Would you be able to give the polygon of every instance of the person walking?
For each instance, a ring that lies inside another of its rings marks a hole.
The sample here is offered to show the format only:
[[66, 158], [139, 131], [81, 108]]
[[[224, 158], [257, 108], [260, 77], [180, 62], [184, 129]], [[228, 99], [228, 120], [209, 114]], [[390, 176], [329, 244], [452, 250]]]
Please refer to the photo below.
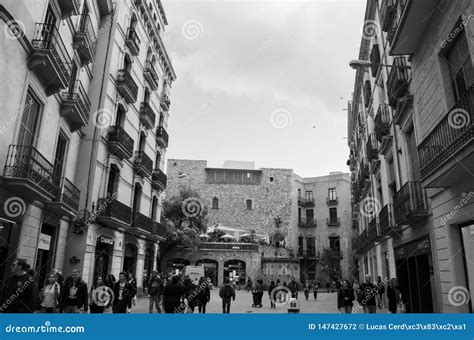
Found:
[[206, 312], [206, 307], [210, 300], [210, 289], [209, 284], [206, 278], [205, 277], [201, 277], [199, 281], [199, 287], [198, 285], [199, 291], [197, 296], [198, 304], [198, 309], [199, 313], [205, 314]]
[[262, 303], [264, 291], [263, 280], [259, 279], [261, 280], [257, 280], [257, 283], [255, 289], [256, 298], [255, 303], [255, 307], [261, 308], [263, 305]]
[[180, 313], [181, 311], [180, 304], [181, 306], [181, 300], [185, 292], [184, 286], [181, 284], [178, 276], [172, 276], [171, 280], [166, 285], [163, 290], [163, 305], [165, 313]]
[[88, 310], [88, 295], [87, 284], [81, 279], [79, 271], [76, 269], [74, 269], [71, 275], [65, 281], [61, 290], [60, 299], [60, 310], [65, 313], [78, 313], [82, 307], [85, 314]]
[[113, 313], [127, 313], [127, 309], [131, 304], [132, 300], [136, 294], [136, 287], [127, 281], [127, 273], [122, 271], [119, 275], [119, 279], [114, 285], [113, 291], [114, 293], [113, 309]]
[[159, 276], [157, 271], [153, 270], [150, 277], [148, 284], [149, 306], [149, 314], [153, 313], [154, 306], [158, 313], [162, 313], [161, 308], [161, 300], [164, 287], [162, 279]]
[[389, 282], [389, 284], [387, 288], [388, 310], [392, 313], [397, 313], [398, 305], [401, 301], [400, 296], [400, 292], [397, 279], [396, 278], [392, 278]]
[[376, 298], [377, 290], [375, 285], [371, 281], [371, 276], [366, 274], [365, 278], [365, 282], [361, 284], [359, 290], [358, 299], [359, 303], [363, 306], [364, 313], [376, 313]]
[[353, 289], [347, 280], [343, 280], [341, 286], [338, 291], [337, 299], [338, 309], [341, 313], [345, 314], [346, 313], [352, 313], [353, 303], [355, 297]]
[[44, 287], [40, 293], [40, 304], [42, 313], [56, 313], [59, 306], [60, 290], [60, 286], [57, 281], [57, 277], [55, 273], [51, 273], [48, 277]]
[[289, 288], [291, 293], [294, 298], [298, 299], [298, 295], [299, 287], [297, 282], [296, 281], [295, 277], [292, 277], [291, 280], [290, 284], [289, 282], [288, 288]]
[[251, 278], [249, 276], [246, 287], [247, 292], [252, 291], [253, 289], [253, 283]]
[[330, 286], [331, 286], [328, 280], [326, 283], [327, 294], [328, 293], [330, 292]]
[[272, 308], [276, 308], [275, 300], [276, 296], [276, 292], [274, 292], [274, 290], [277, 286], [274, 281], [271, 281], [268, 291], [271, 307]]
[[228, 279], [227, 277], [224, 284], [225, 285], [220, 288], [219, 295], [222, 300], [222, 305], [223, 313], [230, 313], [231, 301], [231, 300], [235, 301], [235, 297], [236, 297], [234, 288], [233, 288]]
[[[136, 292], [137, 292], [137, 281], [135, 276], [130, 272], [128, 272], [126, 278], [127, 276], [127, 279], [128, 283], [132, 285], [135, 291]], [[129, 302], [128, 306], [127, 307], [127, 312], [129, 312], [130, 313], [132, 309], [132, 306], [136, 306], [136, 303], [137, 299], [136, 294], [135, 294]]]
[[304, 285], [304, 289], [303, 289], [306, 301], [309, 299], [310, 285], [308, 281], [306, 281]]
[[[36, 294], [35, 292], [36, 288], [34, 282], [34, 278], [27, 274], [27, 270], [30, 268], [25, 259], [17, 259], [12, 263], [11, 268], [12, 276], [5, 282], [4, 300], [0, 307], [0, 312], [5, 313], [34, 313], [35, 307], [34, 303]], [[17, 297], [14, 300], [9, 298], [13, 296]]]
[[384, 303], [383, 299], [385, 291], [385, 282], [383, 282], [381, 277], [379, 276], [378, 275], [377, 282], [377, 305], [379, 309], [384, 309]]
[[[104, 312], [109, 306], [112, 301], [112, 297], [108, 291], [108, 287], [106, 286], [102, 277], [99, 275], [94, 283], [91, 287], [89, 297], [89, 309], [91, 314], [103, 314]], [[105, 301], [101, 300], [105, 297]], [[107, 304], [107, 299], [109, 301]]]
[[313, 283], [312, 288], [313, 292], [314, 300], [317, 300], [317, 297], [320, 284], [317, 280], [316, 282]]

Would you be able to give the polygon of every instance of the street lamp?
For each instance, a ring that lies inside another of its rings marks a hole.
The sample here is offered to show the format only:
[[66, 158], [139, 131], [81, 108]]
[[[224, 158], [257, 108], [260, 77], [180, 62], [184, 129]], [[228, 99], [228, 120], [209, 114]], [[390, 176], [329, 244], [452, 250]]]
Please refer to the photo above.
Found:
[[[360, 60], [354, 59], [356, 60], [352, 60], [349, 62], [349, 66], [354, 69], [365, 68], [369, 68], [372, 66], [372, 62], [367, 60]], [[381, 66], [398, 68], [401, 69], [411, 69], [411, 66], [403, 65], [396, 65], [380, 64]]]
[[187, 174], [180, 174], [176, 177], [168, 178], [168, 180], [177, 179], [179, 179], [187, 177]]

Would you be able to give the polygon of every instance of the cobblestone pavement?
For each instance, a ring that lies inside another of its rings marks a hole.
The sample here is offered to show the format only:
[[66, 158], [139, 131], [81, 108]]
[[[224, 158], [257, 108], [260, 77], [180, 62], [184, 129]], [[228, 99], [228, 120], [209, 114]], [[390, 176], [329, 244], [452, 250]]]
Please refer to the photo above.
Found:
[[[236, 300], [232, 302], [231, 309], [231, 313], [269, 313], [273, 314], [284, 313], [288, 313], [288, 305], [280, 306], [275, 309], [270, 309], [270, 301], [268, 293], [265, 292], [262, 303], [264, 307], [260, 308], [252, 308], [252, 294], [242, 290], [236, 290]], [[319, 292], [316, 301], [311, 293], [308, 301], [306, 301], [302, 292], [300, 292], [298, 298], [300, 305], [300, 313], [340, 313], [337, 309], [337, 293]], [[207, 306], [207, 313], [222, 313], [222, 309], [221, 300], [218, 295], [218, 288], [216, 288], [211, 291], [211, 300]], [[137, 306], [133, 307], [132, 313], [148, 313], [148, 298], [138, 298]], [[362, 313], [362, 309], [355, 307], [353, 313]], [[388, 311], [382, 310], [377, 310], [378, 313], [385, 313]], [[358, 305], [356, 301], [354, 305]]]

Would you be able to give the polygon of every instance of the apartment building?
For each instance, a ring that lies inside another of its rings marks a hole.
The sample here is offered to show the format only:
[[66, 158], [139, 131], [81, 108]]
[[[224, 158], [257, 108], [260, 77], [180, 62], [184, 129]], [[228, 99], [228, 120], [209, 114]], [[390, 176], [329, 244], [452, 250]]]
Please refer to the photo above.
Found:
[[78, 213], [80, 196], [84, 189], [82, 183], [76, 181], [81, 143], [85, 135], [85, 128], [90, 122], [89, 115], [91, 103], [88, 93], [93, 81], [95, 57], [95, 43], [100, 31], [112, 10], [111, 3], [102, 0], [92, 1], [16, 1], [4, 0], [0, 5], [0, 72], [1, 76], [0, 147], [0, 285], [10, 274], [10, 265], [16, 257], [25, 258], [38, 274], [37, 283], [41, 287], [45, 276], [54, 269], [63, 270], [68, 266], [67, 250], [70, 241], [68, 235], [73, 220]]
[[[192, 264], [204, 264], [208, 267], [212, 267], [217, 284], [222, 284], [224, 277], [229, 275], [228, 270], [229, 266], [239, 265], [241, 276], [260, 277], [267, 281], [280, 279], [281, 282], [288, 281], [293, 275], [299, 280], [310, 279], [324, 281], [337, 277], [348, 277], [352, 276], [350, 180], [348, 174], [336, 173], [321, 177], [303, 178], [295, 174], [292, 169], [270, 168], [256, 169], [253, 162], [226, 161], [222, 168], [207, 167], [207, 161], [175, 159], [169, 159], [167, 169], [169, 180], [166, 195], [171, 197], [177, 194], [182, 187], [188, 187], [199, 192], [202, 207], [207, 206], [209, 227], [218, 226], [232, 237], [232, 242], [224, 242], [213, 244], [205, 242], [201, 245], [199, 254], [188, 256], [181, 251], [168, 254], [162, 263], [171, 268], [183, 263]], [[334, 250], [340, 256], [330, 274], [320, 261], [325, 248]], [[259, 244], [247, 244], [243, 241], [250, 233], [262, 238]]]
[[367, 2], [365, 22], [375, 23], [374, 34], [363, 37], [358, 58], [371, 63], [359, 64], [356, 74], [353, 97], [349, 105], [348, 127], [350, 152], [349, 164], [352, 174], [353, 222], [357, 233], [354, 246], [360, 278], [368, 274], [375, 278], [398, 278], [407, 312], [472, 312], [472, 304], [469, 300], [472, 284], [472, 215], [472, 92], [472, 48], [471, 44], [472, 28], [466, 23], [472, 10], [471, 1], [387, 1]]

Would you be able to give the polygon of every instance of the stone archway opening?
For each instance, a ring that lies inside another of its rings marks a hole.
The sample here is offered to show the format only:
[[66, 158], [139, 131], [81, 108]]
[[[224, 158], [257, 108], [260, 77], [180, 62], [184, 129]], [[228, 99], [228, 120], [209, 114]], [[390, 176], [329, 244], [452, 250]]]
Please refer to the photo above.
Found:
[[238, 280], [241, 284], [245, 284], [246, 278], [246, 262], [242, 260], [239, 260], [235, 259], [233, 260], [229, 260], [225, 262], [224, 263], [224, 283], [230, 281], [237, 283]]
[[210, 259], [201, 259], [197, 261], [196, 262], [196, 266], [203, 266], [204, 268], [204, 275], [207, 277], [211, 279], [211, 283], [215, 286], [219, 285], [218, 284], [218, 261]]

